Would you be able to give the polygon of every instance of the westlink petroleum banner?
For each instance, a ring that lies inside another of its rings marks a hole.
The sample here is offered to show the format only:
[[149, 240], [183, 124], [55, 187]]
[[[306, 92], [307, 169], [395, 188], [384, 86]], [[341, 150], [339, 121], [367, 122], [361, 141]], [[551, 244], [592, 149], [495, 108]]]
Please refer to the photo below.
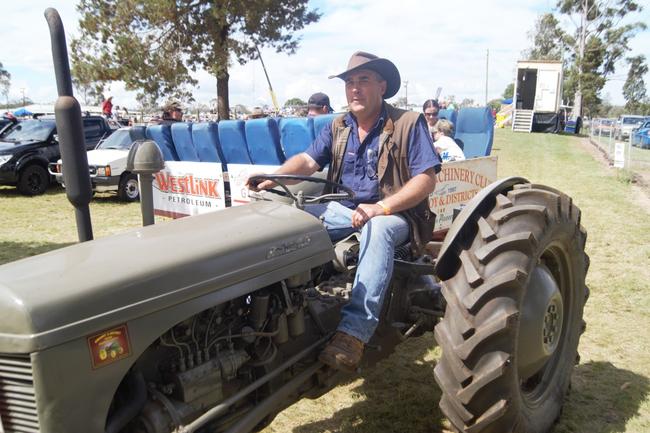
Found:
[[467, 160], [444, 163], [440, 172], [437, 177], [436, 190], [429, 196], [429, 208], [437, 214], [434, 232], [447, 229], [451, 226], [454, 208], [466, 203], [482, 189], [497, 179], [497, 156], [475, 158]]
[[280, 166], [261, 165], [228, 164], [228, 173], [230, 185], [231, 197], [231, 203], [232, 207], [250, 203], [249, 191], [246, 185], [247, 178], [254, 174], [267, 174], [275, 172]]
[[184, 162], [166, 161], [164, 170], [154, 174], [153, 191], [153, 202], [155, 215], [177, 218], [220, 210], [226, 208], [224, 178], [221, 163], [191, 162]]

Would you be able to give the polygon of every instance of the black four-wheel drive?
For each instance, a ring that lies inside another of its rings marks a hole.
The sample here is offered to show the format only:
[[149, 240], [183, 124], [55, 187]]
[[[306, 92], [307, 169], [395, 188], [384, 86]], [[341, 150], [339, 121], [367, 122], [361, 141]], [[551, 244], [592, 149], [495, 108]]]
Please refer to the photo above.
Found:
[[[20, 193], [27, 195], [36, 195], [44, 193], [52, 179], [46, 168], [49, 162], [56, 162], [60, 157], [60, 153], [58, 141], [56, 134], [56, 126], [54, 118], [38, 118], [22, 121], [10, 127], [0, 138], [0, 184], [7, 185], [15, 185]], [[93, 149], [100, 140], [110, 135], [114, 130], [104, 117], [98, 116], [85, 116], [83, 120], [85, 143], [88, 150]]]

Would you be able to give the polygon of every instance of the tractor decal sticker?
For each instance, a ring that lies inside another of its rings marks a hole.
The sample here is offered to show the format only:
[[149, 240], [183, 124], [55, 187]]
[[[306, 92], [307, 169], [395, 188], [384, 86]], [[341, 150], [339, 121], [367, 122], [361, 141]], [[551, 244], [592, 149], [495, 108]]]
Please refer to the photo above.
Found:
[[294, 241], [281, 244], [283, 245], [276, 246], [272, 248], [267, 252], [266, 259], [270, 259], [287, 254], [300, 249], [308, 247], [311, 243], [311, 238], [309, 235], [305, 235], [298, 238]]
[[131, 355], [130, 345], [127, 327], [125, 324], [120, 326], [89, 337], [87, 339], [91, 357], [92, 367], [94, 370], [125, 358]]

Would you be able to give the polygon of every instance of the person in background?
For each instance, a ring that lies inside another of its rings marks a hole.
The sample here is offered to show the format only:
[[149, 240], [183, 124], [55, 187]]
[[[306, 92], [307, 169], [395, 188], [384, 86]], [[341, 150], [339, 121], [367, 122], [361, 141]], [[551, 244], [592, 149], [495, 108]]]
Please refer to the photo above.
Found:
[[170, 124], [183, 121], [183, 112], [180, 103], [177, 101], [170, 101], [163, 107], [162, 118], [159, 124]]
[[254, 107], [251, 113], [248, 117], [250, 119], [254, 119], [263, 118], [267, 117], [266, 113], [264, 113], [263, 109], [260, 107]]
[[[440, 162], [435, 153], [426, 122], [421, 114], [395, 108], [384, 101], [396, 95], [401, 83], [399, 71], [392, 62], [369, 53], [359, 51], [353, 54], [349, 61], [347, 70], [330, 78], [338, 77], [344, 81], [349, 112], [342, 114], [326, 125], [311, 146], [304, 152], [292, 157], [277, 170], [276, 174], [310, 175], [329, 165], [328, 180], [350, 187], [356, 193], [350, 200], [329, 202], [305, 206], [305, 211], [321, 220], [333, 241], [338, 241], [356, 232], [361, 232], [359, 259], [349, 303], [343, 307], [337, 332], [319, 357], [320, 361], [335, 369], [355, 371], [362, 357], [364, 348], [375, 332], [384, 300], [388, 291], [393, 269], [395, 247], [409, 243], [411, 250], [417, 256], [432, 237], [435, 216], [428, 207], [428, 196], [435, 189], [436, 173], [440, 171]], [[272, 188], [277, 184], [269, 180], [258, 182], [250, 177], [246, 185], [254, 191]]]
[[430, 128], [434, 126], [438, 120], [438, 116], [440, 108], [438, 101], [433, 99], [428, 99], [423, 105], [423, 113], [427, 122], [427, 123]]
[[102, 106], [102, 114], [106, 116], [107, 118], [111, 118], [112, 116], [112, 110], [113, 106], [112, 101], [113, 97], [111, 95], [107, 95], [106, 99], [103, 101]]
[[328, 95], [319, 92], [312, 95], [311, 96], [308, 101], [308, 110], [307, 117], [314, 117], [320, 115], [329, 114], [333, 112]]
[[434, 147], [442, 162], [459, 161], [465, 160], [465, 155], [453, 138], [453, 124], [449, 121], [445, 119], [440, 119], [430, 129], [434, 142]]

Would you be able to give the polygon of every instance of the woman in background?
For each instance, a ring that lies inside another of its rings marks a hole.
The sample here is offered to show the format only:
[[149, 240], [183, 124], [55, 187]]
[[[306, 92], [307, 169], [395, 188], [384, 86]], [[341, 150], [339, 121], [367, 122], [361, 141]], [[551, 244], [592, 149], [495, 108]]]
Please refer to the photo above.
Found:
[[428, 124], [429, 128], [434, 126], [438, 120], [438, 115], [440, 108], [438, 101], [433, 99], [428, 99], [423, 105], [423, 113]]

